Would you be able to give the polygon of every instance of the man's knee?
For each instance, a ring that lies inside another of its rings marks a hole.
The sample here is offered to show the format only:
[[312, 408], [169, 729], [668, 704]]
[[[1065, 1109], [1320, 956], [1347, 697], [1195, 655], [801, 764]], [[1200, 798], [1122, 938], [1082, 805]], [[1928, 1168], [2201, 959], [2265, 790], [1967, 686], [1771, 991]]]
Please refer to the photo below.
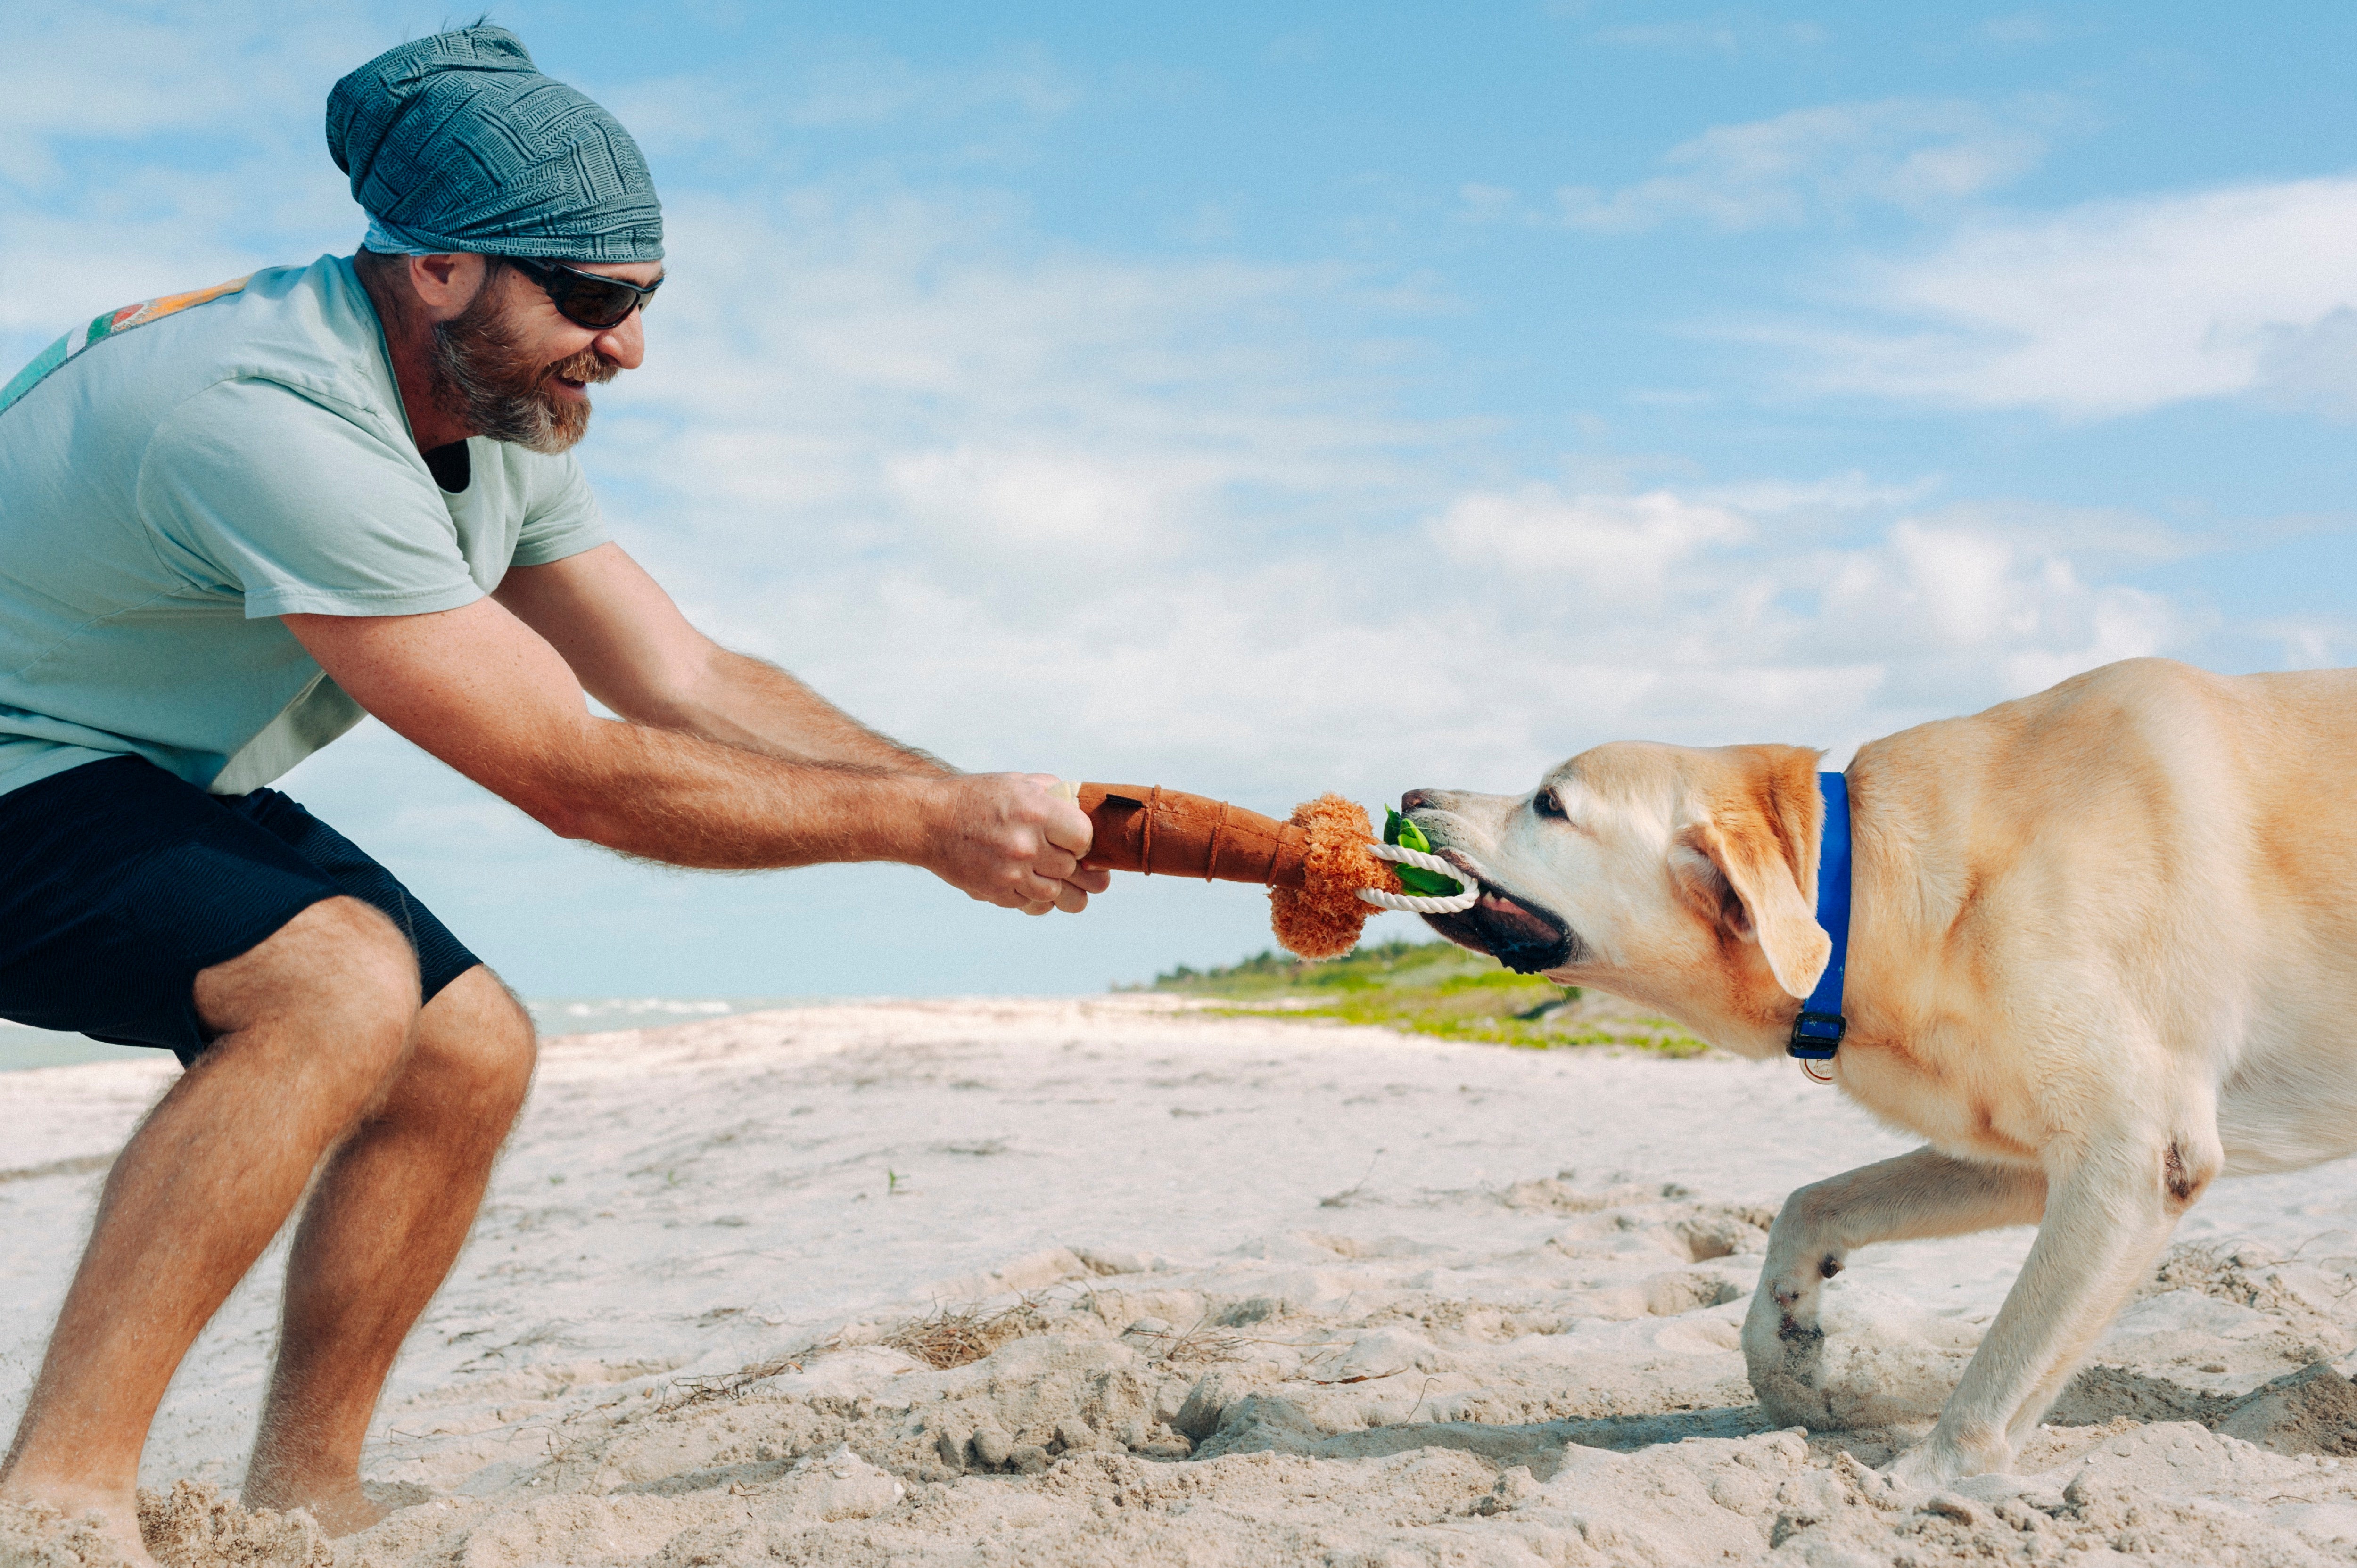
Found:
[[194, 997], [199, 1018], [218, 1037], [265, 1028], [297, 1048], [348, 1066], [355, 1076], [375, 1082], [399, 1063], [419, 1015], [416, 959], [406, 939], [379, 910], [356, 897], [338, 897], [312, 904], [249, 951], [202, 971], [195, 980]]
[[487, 967], [477, 964], [447, 985], [424, 1007], [408, 1068], [436, 1097], [465, 1103], [485, 1120], [496, 1119], [503, 1128], [522, 1105], [536, 1062], [537, 1036], [529, 1014]]

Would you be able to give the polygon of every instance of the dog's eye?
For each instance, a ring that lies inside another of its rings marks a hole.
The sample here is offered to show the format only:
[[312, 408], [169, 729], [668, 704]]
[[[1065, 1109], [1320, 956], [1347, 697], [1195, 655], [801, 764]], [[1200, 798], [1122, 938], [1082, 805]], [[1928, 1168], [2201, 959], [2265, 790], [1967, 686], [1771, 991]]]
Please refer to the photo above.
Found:
[[1566, 815], [1560, 798], [1553, 789], [1545, 789], [1537, 792], [1534, 799], [1533, 809], [1535, 814], [1543, 818], [1562, 819]]

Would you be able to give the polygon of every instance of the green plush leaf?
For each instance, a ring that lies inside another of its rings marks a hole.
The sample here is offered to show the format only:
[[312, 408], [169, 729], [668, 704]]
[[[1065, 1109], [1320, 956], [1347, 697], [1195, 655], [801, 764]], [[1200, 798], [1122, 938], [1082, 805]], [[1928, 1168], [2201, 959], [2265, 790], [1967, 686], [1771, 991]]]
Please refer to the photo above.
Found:
[[[1393, 867], [1407, 894], [1422, 897], [1452, 897], [1464, 890], [1460, 882], [1448, 875], [1414, 866], [1396, 865]], [[1431, 854], [1431, 843], [1415, 822], [1387, 806], [1383, 843], [1422, 853]]]
[[1431, 853], [1429, 842], [1417, 824], [1394, 809], [1386, 807], [1386, 823], [1383, 842], [1389, 845], [1401, 846], [1421, 853]]

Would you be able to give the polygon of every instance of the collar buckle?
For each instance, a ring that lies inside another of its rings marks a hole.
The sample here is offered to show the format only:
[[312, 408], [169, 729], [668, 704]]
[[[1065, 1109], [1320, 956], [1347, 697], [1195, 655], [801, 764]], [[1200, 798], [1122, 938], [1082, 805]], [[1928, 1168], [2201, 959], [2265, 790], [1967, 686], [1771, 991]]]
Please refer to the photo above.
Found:
[[1795, 1020], [1788, 1045], [1788, 1054], [1792, 1058], [1812, 1060], [1829, 1060], [1835, 1057], [1846, 1032], [1846, 1018], [1841, 1015], [1803, 1010]]

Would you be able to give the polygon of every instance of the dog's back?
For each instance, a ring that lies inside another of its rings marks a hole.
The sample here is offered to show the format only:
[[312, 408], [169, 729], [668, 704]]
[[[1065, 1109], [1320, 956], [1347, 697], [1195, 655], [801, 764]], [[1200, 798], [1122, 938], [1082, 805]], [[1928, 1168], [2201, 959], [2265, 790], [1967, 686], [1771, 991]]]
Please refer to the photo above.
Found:
[[[2141, 659], [2106, 667], [1979, 714], [1922, 725], [1863, 747], [1851, 771], [1865, 834], [1874, 836], [1887, 886], [1860, 894], [1910, 920], [1928, 940], [1913, 949], [1967, 1018], [2011, 1017], [2033, 1006], [2060, 1036], [2136, 1034], [2182, 1066], [2199, 1060], [2219, 1089], [2221, 1127], [2230, 1171], [2291, 1168], [2357, 1151], [2357, 671], [2219, 676], [2165, 660]], [[1975, 1047], [1925, 1038], [1916, 1047], [1934, 1057]], [[2066, 1059], [2021, 1064], [2066, 1072]]]

